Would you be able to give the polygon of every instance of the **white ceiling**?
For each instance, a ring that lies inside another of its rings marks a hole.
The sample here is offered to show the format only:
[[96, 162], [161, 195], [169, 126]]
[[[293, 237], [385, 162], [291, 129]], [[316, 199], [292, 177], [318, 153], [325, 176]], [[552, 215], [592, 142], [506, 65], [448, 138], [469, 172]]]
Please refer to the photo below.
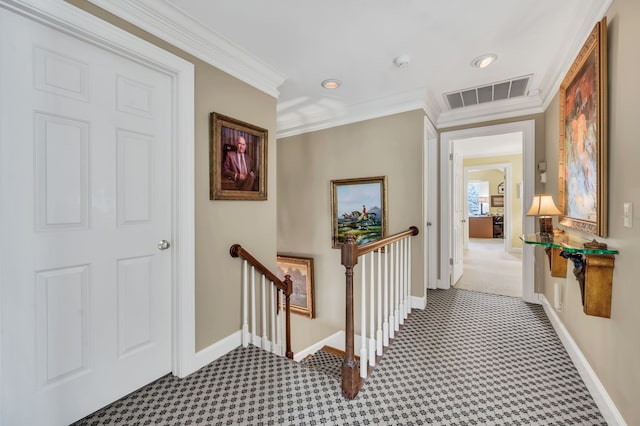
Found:
[[[277, 135], [281, 137], [423, 107], [437, 128], [541, 112], [548, 104], [588, 34], [610, 5], [611, 0], [328, 0], [319, 1], [298, 0], [89, 0], [96, 4], [277, 98]], [[444, 98], [445, 93], [517, 78], [532, 75], [527, 96], [449, 111]], [[484, 70], [469, 65], [474, 58], [485, 53], [497, 53], [498, 61]], [[326, 78], [337, 78], [344, 83], [339, 89], [329, 91], [319, 85]], [[409, 55], [410, 64], [399, 69], [392, 62], [398, 55]]]

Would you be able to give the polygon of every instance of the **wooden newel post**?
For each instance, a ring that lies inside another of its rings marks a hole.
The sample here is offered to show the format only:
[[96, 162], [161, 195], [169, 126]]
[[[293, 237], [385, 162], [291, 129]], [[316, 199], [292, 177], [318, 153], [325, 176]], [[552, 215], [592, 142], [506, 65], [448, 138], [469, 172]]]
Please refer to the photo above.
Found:
[[345, 398], [352, 399], [357, 395], [360, 387], [360, 379], [358, 363], [355, 359], [354, 352], [354, 326], [353, 269], [357, 262], [357, 253], [358, 247], [352, 234], [346, 234], [346, 240], [341, 249], [341, 264], [345, 266], [346, 286], [346, 328], [345, 351], [345, 356], [342, 367], [342, 393]]
[[286, 357], [293, 360], [293, 354], [291, 346], [291, 335], [290, 312], [290, 297], [293, 291], [293, 283], [289, 275], [286, 275], [284, 281], [287, 287], [285, 294], [285, 317], [286, 339]]

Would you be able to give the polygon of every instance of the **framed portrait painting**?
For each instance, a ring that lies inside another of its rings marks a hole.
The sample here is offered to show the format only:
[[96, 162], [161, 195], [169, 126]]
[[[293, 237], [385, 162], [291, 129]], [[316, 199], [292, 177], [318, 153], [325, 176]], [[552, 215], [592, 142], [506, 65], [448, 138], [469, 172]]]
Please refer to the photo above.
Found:
[[559, 222], [564, 226], [603, 237], [607, 236], [607, 121], [606, 18], [595, 26], [564, 79], [560, 88], [559, 192], [559, 208], [563, 213]]
[[267, 200], [267, 144], [268, 134], [267, 130], [214, 112], [210, 114], [210, 200]]
[[332, 218], [332, 236], [333, 248], [340, 248], [344, 242], [346, 234], [353, 234], [358, 245], [374, 242], [387, 236], [387, 213], [386, 176], [375, 177], [335, 180], [331, 180]]
[[314, 305], [314, 295], [313, 258], [304, 257], [277, 255], [277, 267], [276, 276], [284, 281], [285, 275], [289, 275], [293, 283], [293, 291], [290, 300], [291, 312], [297, 313], [311, 318], [315, 318]]

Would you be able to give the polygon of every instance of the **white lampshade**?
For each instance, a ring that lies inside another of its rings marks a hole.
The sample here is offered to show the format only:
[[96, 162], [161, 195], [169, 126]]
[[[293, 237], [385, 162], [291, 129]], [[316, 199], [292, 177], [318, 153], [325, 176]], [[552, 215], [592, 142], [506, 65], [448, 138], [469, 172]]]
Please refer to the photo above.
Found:
[[556, 206], [553, 200], [552, 195], [548, 194], [535, 194], [530, 208], [526, 215], [531, 216], [547, 216], [562, 215], [562, 213]]

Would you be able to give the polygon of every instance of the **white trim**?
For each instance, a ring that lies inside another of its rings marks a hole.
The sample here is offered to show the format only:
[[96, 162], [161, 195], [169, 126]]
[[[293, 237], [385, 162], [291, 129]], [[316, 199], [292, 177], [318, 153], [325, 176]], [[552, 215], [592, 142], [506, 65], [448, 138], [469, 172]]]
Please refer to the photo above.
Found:
[[424, 116], [425, 146], [423, 149], [424, 156], [423, 165], [423, 176], [425, 181], [423, 184], [423, 229], [424, 251], [425, 255], [424, 264], [424, 296], [426, 305], [427, 288], [438, 288], [437, 272], [438, 240], [438, 157], [437, 153], [438, 145], [437, 131], [430, 120], [428, 116]]
[[[451, 225], [450, 220], [451, 191], [450, 184], [450, 165], [449, 154], [454, 141], [467, 138], [517, 132], [522, 132], [523, 140], [522, 154], [523, 158], [523, 200], [531, 199], [534, 191], [535, 175], [534, 171], [535, 155], [535, 120], [527, 120], [497, 125], [479, 127], [440, 133], [440, 167], [441, 181], [440, 192], [441, 196], [440, 211], [441, 222], [440, 227], [440, 246], [441, 260], [439, 288], [450, 288], [450, 272], [449, 259], [451, 251], [450, 236]], [[534, 246], [526, 245], [523, 250], [523, 300], [532, 303], [540, 303], [534, 289]], [[533, 233], [535, 224], [532, 217], [523, 216], [523, 233]]]
[[426, 308], [427, 304], [427, 297], [425, 293], [425, 296], [421, 297], [417, 296], [411, 296], [410, 302], [412, 310], [413, 309], [418, 309], [422, 310]]
[[266, 63], [200, 23], [167, 1], [115, 0], [88, 0], [96, 5], [185, 51], [252, 86], [276, 98], [279, 96], [278, 87], [286, 80], [287, 76]]
[[[242, 345], [242, 332], [240, 329], [234, 333], [199, 351], [195, 355], [192, 360], [191, 366], [194, 372], [227, 354]], [[186, 377], [189, 373], [178, 377], [182, 378]]]
[[299, 362], [306, 358], [307, 356], [312, 355], [323, 347], [328, 346], [344, 351], [345, 341], [345, 331], [339, 331], [326, 338], [321, 340], [310, 346], [301, 351], [297, 352], [294, 356], [295, 361]]
[[607, 423], [612, 426], [618, 425], [625, 426], [626, 422], [587, 359], [544, 295], [541, 295], [542, 305], [546, 314], [576, 367], [584, 382], [601, 412]]
[[17, 0], [0, 0], [0, 6], [33, 20], [53, 27], [131, 60], [149, 66], [171, 77], [175, 102], [173, 107], [174, 131], [172, 139], [173, 161], [173, 233], [173, 277], [172, 281], [173, 309], [172, 373], [182, 378], [194, 370], [195, 358], [195, 262], [194, 147], [194, 68], [192, 64], [63, 1]]
[[604, 1], [592, 3], [592, 10], [586, 15], [592, 18], [584, 21], [574, 40], [565, 40], [565, 45], [569, 48], [561, 52], [557, 62], [562, 65], [557, 67], [555, 73], [550, 80], [552, 83], [546, 92], [547, 95], [543, 103], [543, 110], [547, 109], [555, 97], [554, 95], [559, 92], [560, 86], [565, 76], [568, 72], [573, 62], [577, 56], [587, 38], [596, 24], [606, 13], [614, 0], [602, 0]]

